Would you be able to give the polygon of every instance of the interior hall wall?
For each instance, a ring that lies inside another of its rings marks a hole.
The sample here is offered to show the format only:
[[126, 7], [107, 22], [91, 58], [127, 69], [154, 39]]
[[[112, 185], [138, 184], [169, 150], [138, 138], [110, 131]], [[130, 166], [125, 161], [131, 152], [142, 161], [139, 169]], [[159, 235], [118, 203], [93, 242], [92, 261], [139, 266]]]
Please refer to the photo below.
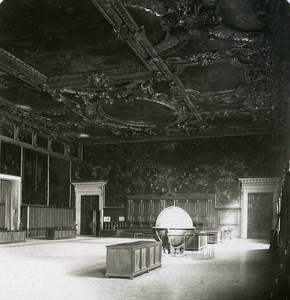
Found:
[[268, 135], [249, 136], [187, 140], [160, 142], [147, 142], [90, 146], [84, 146], [84, 162], [72, 164], [72, 174], [73, 180], [108, 180], [106, 187], [106, 206], [125, 206], [126, 194], [147, 195], [155, 194], [159, 195], [169, 190], [181, 194], [208, 194], [216, 194], [216, 206], [240, 206], [240, 190], [238, 177], [264, 177], [281, 176], [284, 167], [285, 157], [283, 142], [283, 138], [279, 138]]
[[75, 220], [75, 212], [73, 208], [64, 208], [50, 207], [31, 205], [22, 205], [21, 210], [22, 216], [22, 228], [27, 230], [27, 236], [32, 237], [41, 236], [45, 236], [46, 228], [74, 228]]
[[23, 184], [22, 201], [24, 204], [47, 205], [48, 180], [48, 155], [36, 152], [28, 149], [24, 149], [23, 177], [22, 178]]
[[18, 146], [8, 143], [1, 141], [0, 154], [0, 173], [9, 175], [20, 176], [21, 168], [21, 148]]
[[22, 184], [22, 203], [30, 205], [41, 205], [46, 206], [49, 202], [49, 206], [62, 207], [70, 207], [70, 162], [64, 159], [55, 157], [51, 155], [41, 153], [37, 150], [23, 149], [23, 161], [21, 161], [21, 146], [12, 144], [8, 142], [0, 141], [0, 173], [10, 175], [21, 176]]
[[50, 156], [49, 180], [50, 184], [49, 189], [49, 202], [50, 206], [63, 207], [70, 207], [70, 162], [65, 160]]
[[23, 176], [22, 178], [23, 182], [23, 187], [22, 200], [23, 204], [34, 205], [54, 206], [57, 207], [69, 207], [70, 199], [70, 162], [62, 159], [51, 156], [27, 149], [24, 149]]

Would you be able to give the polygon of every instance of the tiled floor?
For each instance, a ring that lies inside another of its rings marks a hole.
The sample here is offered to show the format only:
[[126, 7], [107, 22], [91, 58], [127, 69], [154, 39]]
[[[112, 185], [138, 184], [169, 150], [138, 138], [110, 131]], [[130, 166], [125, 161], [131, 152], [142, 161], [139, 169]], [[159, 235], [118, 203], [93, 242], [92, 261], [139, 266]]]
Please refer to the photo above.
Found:
[[268, 251], [269, 245], [261, 241], [234, 239], [215, 245], [215, 257], [209, 260], [207, 256], [203, 257], [194, 252], [186, 252], [184, 256], [162, 255], [162, 267], [137, 277], [133, 280], [118, 278], [105, 278], [106, 260], [106, 245], [128, 242], [133, 240], [125, 239], [80, 237], [76, 239], [58, 241], [30, 240], [23, 244], [0, 245], [0, 300], [16, 299], [27, 300], [93, 299], [100, 300], [107, 299], [111, 300], [138, 299], [162, 299], [227, 300], [259, 300], [270, 299], [275, 286], [278, 264], [277, 253]]

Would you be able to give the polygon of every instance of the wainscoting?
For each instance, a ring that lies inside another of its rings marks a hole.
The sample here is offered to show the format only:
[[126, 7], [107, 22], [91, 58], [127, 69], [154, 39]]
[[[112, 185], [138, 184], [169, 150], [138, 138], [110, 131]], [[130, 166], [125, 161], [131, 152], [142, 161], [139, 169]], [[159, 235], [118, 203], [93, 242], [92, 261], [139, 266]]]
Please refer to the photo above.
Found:
[[75, 213], [73, 208], [61, 208], [42, 206], [22, 205], [21, 210], [21, 214], [22, 228], [27, 231], [27, 237], [45, 237], [46, 233], [46, 228], [74, 228], [75, 224]]
[[190, 216], [195, 226], [202, 230], [215, 229], [215, 204], [216, 196], [213, 194], [175, 194], [170, 192], [160, 196], [154, 195], [131, 195], [127, 196], [127, 221], [132, 223], [132, 226], [149, 227], [155, 224], [157, 218], [160, 212], [167, 207], [172, 206], [177, 206], [185, 210]]

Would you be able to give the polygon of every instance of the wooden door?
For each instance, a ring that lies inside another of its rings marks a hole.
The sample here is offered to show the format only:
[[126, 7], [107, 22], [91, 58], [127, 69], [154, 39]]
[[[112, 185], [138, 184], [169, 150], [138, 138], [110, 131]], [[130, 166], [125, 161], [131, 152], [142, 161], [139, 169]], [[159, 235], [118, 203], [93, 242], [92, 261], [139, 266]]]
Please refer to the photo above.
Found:
[[15, 218], [13, 218], [13, 210], [11, 196], [11, 181], [7, 180], [1, 180], [1, 186], [0, 184], [1, 189], [0, 196], [0, 203], [2, 203], [5, 205], [4, 214], [4, 228], [10, 230], [17, 226], [17, 224], [13, 224], [13, 222]]
[[93, 235], [96, 231], [96, 227], [99, 227], [99, 218], [97, 221], [94, 212], [99, 210], [99, 197], [98, 195], [95, 195], [91, 196], [82, 196], [81, 199], [81, 221], [80, 234], [83, 235]]
[[4, 196], [3, 198], [2, 191], [2, 181], [0, 178], [0, 230], [5, 228], [5, 206], [6, 200]]
[[248, 228], [247, 237], [255, 239], [264, 239], [269, 240], [270, 234], [270, 230], [272, 229], [273, 215], [273, 193], [248, 193]]

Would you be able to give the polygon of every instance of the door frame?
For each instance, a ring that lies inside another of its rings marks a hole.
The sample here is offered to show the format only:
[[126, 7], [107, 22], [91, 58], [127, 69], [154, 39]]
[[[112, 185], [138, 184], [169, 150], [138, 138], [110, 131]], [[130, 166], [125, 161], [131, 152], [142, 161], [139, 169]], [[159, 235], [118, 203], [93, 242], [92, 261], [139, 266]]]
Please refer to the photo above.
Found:
[[[22, 200], [21, 198], [22, 194], [21, 183], [21, 177], [4, 174], [0, 174], [0, 180], [6, 180], [11, 182], [11, 197], [10, 202], [13, 196], [15, 201], [16, 198], [17, 206], [17, 211], [13, 211], [13, 209], [11, 209], [10, 214], [10, 218], [5, 218], [5, 227], [9, 230], [18, 230], [20, 229], [20, 225], [21, 205]], [[13, 214], [17, 214], [17, 219], [16, 226], [14, 226], [13, 219]], [[7, 220], [10, 220], [9, 225]]]
[[279, 202], [280, 178], [276, 177], [271, 178], [238, 178], [241, 184], [241, 238], [247, 238], [248, 230], [248, 193], [273, 193], [273, 202], [272, 207], [273, 211], [272, 228], [273, 230], [275, 228], [278, 217], [277, 206]]
[[81, 200], [81, 196], [87, 196], [85, 195], [91, 196], [98, 195], [99, 197], [98, 202], [99, 200], [99, 208], [100, 216], [99, 220], [100, 224], [100, 230], [103, 230], [103, 221], [105, 202], [105, 186], [107, 183], [107, 181], [99, 181], [97, 182], [75, 182], [71, 184], [74, 186], [75, 192], [75, 201], [76, 223], [76, 231], [77, 235], [80, 235], [81, 229]]

